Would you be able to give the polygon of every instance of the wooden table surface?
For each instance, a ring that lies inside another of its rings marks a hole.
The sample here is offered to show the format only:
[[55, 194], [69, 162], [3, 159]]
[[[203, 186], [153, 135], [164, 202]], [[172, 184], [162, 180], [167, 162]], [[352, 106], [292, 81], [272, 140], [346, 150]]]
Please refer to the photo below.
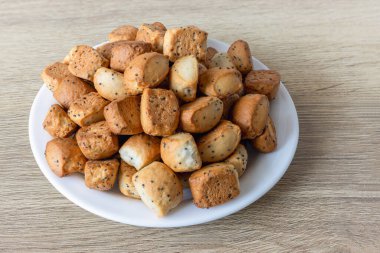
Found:
[[[0, 1], [0, 59], [1, 63], [0, 108], [0, 200], [0, 252], [147, 252], [379, 252], [380, 248], [380, 32], [380, 4], [379, 0], [367, 1], [214, 1], [192, 0], [185, 4], [177, 4], [173, 1], [103, 1], [98, 3], [87, 1], [13, 1]], [[194, 24], [209, 32], [210, 37], [229, 42], [239, 38], [249, 41], [253, 54], [270, 67], [279, 71], [296, 104], [300, 122], [300, 137], [298, 149], [290, 168], [280, 182], [260, 200], [239, 212], [222, 219], [206, 224], [182, 228], [162, 229], [139, 228], [110, 221], [87, 212], [63, 197], [42, 175], [33, 157], [28, 140], [28, 115], [33, 100], [42, 83], [39, 76], [44, 66], [63, 57], [75, 44], [95, 44], [105, 40], [108, 32], [116, 26], [127, 23], [138, 26], [141, 22], [161, 21], [169, 27]]]

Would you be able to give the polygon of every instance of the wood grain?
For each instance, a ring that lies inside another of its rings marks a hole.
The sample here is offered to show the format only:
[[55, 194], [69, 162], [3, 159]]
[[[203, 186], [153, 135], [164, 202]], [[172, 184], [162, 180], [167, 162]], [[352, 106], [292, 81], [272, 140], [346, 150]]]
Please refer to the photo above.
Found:
[[[0, 61], [1, 65], [0, 106], [0, 179], [0, 216], [0, 252], [11, 252], [227, 252], [378, 252], [380, 248], [380, 67], [380, 4], [379, 0], [357, 1], [279, 1], [206, 1], [194, 0], [179, 4], [175, 1], [51, 1], [39, 0], [27, 1], [0, 1]], [[255, 56], [270, 67], [279, 71], [296, 104], [300, 122], [300, 142], [294, 161], [280, 183], [256, 203], [233, 215], [208, 224], [174, 229], [148, 229], [119, 224], [96, 216], [76, 206], [56, 191], [42, 175], [33, 158], [28, 141], [28, 117], [31, 104], [41, 84], [39, 75], [44, 66], [64, 56], [72, 46], [80, 43], [92, 45], [105, 40], [108, 32], [120, 24], [128, 23], [136, 25], [159, 20], [169, 27], [190, 24], [197, 25], [208, 31], [211, 37], [228, 42], [240, 38], [248, 41]]]

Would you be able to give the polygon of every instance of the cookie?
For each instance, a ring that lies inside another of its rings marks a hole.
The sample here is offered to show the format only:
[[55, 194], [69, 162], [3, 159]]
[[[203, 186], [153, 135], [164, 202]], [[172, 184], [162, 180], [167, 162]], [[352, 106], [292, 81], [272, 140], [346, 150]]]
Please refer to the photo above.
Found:
[[43, 127], [51, 136], [55, 137], [64, 138], [69, 136], [74, 133], [77, 129], [78, 127], [69, 117], [62, 107], [57, 104], [53, 104], [49, 109], [48, 113], [45, 118], [43, 123]]

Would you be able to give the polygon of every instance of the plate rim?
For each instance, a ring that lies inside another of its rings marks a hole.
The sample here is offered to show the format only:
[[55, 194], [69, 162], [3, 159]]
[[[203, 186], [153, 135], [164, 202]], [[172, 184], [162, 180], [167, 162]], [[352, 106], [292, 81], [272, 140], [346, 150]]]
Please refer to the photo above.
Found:
[[[184, 220], [175, 224], [163, 224], [134, 222], [132, 218], [127, 221], [124, 219], [119, 219], [118, 216], [112, 215], [95, 208], [83, 201], [79, 199], [74, 195], [68, 192], [60, 185], [55, 183], [51, 176], [42, 168], [44, 162], [38, 153], [35, 144], [37, 140], [33, 133], [34, 128], [32, 116], [36, 110], [37, 104], [43, 91], [44, 83], [39, 89], [34, 99], [29, 113], [28, 122], [28, 128], [29, 140], [33, 155], [40, 170], [54, 188], [58, 190], [61, 194], [73, 203], [87, 211], [99, 216], [119, 223], [142, 227], [155, 227], [159, 228], [182, 227], [196, 225], [205, 223], [217, 220], [230, 215], [239, 211], [254, 203], [271, 190], [280, 180], [285, 174], [294, 158], [298, 146], [299, 138], [299, 121], [297, 111], [293, 100], [289, 92], [286, 88], [284, 84], [280, 81], [280, 88], [285, 92], [285, 96], [289, 97], [292, 106], [288, 108], [295, 117], [295, 128], [293, 129], [295, 136], [296, 135], [291, 144], [292, 150], [289, 150], [289, 154], [284, 162], [282, 163], [284, 168], [270, 184], [268, 184], [263, 188], [258, 196], [234, 206], [229, 207], [225, 212], [220, 212], [219, 214], [203, 217], [195, 221], [187, 222]], [[219, 40], [209, 38], [208, 42], [223, 44], [223, 46], [228, 48], [229, 44]], [[264, 69], [270, 69], [259, 60], [252, 56], [252, 59], [264, 66]], [[94, 46], [95, 48], [108, 42], [107, 41]]]

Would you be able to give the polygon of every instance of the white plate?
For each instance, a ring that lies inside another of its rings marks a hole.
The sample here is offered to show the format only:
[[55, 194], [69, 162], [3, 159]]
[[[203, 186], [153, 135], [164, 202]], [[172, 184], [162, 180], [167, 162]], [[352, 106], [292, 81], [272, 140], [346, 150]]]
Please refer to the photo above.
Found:
[[[280, 179], [286, 171], [292, 160], [296, 150], [299, 134], [298, 118], [294, 104], [285, 86], [281, 83], [277, 97], [271, 104], [271, 115], [277, 129], [278, 147], [275, 152], [268, 154], [260, 154], [248, 148], [249, 156], [247, 170], [240, 180], [241, 192], [239, 196], [225, 204], [208, 209], [199, 209], [192, 204], [188, 190], [186, 199], [165, 217], [159, 218], [140, 201], [125, 197], [120, 193], [116, 186], [112, 192], [102, 192], [86, 188], [82, 175], [78, 174], [62, 178], [57, 177], [50, 169], [45, 159], [44, 154], [46, 144], [51, 138], [43, 128], [42, 123], [50, 105], [57, 103], [48, 89], [43, 85], [35, 98], [31, 109], [29, 121], [29, 136], [32, 150], [35, 158], [41, 170], [45, 176], [56, 189], [67, 198], [84, 209], [102, 217], [119, 222], [138, 226], [155, 227], [179, 227], [204, 223], [221, 218], [236, 212], [253, 203], [271, 189]], [[213, 47], [222, 52], [227, 50], [229, 45], [209, 38], [208, 45]], [[254, 58], [254, 69], [268, 69], [265, 65]]]

